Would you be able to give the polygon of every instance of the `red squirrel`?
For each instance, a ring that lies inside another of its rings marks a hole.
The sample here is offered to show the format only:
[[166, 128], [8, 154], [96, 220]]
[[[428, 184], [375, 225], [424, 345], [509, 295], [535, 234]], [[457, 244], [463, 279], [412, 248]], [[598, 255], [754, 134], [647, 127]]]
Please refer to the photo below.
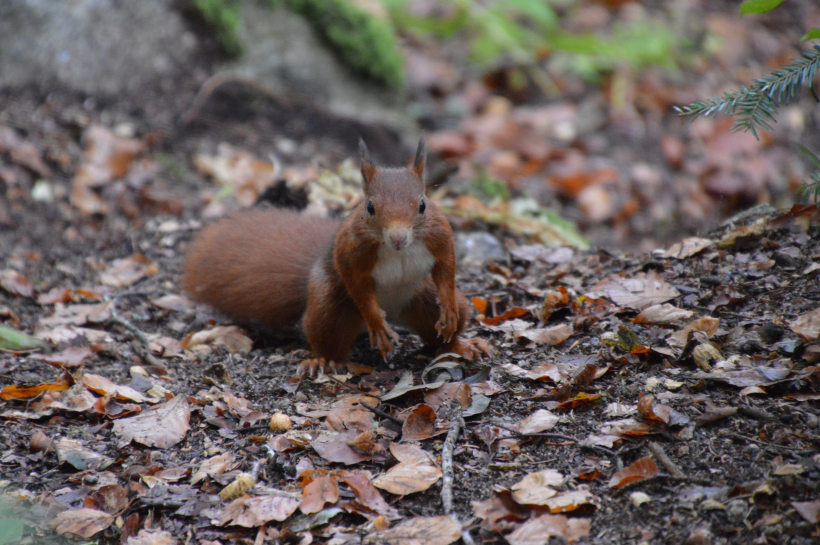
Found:
[[315, 357], [300, 364], [299, 374], [315, 373], [318, 367], [337, 371], [345, 367], [354, 341], [367, 330], [371, 344], [386, 358], [399, 338], [387, 322], [408, 328], [439, 353], [454, 352], [471, 359], [480, 353], [490, 354], [489, 344], [479, 339], [466, 340], [460, 336], [469, 316], [469, 306], [455, 283], [456, 262], [452, 232], [448, 220], [435, 203], [427, 199], [424, 175], [426, 157], [424, 139], [420, 140], [412, 168], [382, 168], [374, 165], [364, 141], [360, 139], [361, 168], [364, 184], [364, 200], [341, 222], [279, 209], [246, 211], [205, 228], [194, 240], [184, 266], [183, 289], [195, 299], [225, 313], [235, 321], [275, 334], [301, 329]]

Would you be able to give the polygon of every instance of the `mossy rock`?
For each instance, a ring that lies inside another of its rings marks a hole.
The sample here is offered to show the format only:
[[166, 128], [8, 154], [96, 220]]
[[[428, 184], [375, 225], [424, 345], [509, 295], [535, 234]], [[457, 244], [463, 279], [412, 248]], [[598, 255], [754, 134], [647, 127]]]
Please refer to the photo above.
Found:
[[239, 10], [236, 0], [194, 0], [194, 5], [208, 24], [214, 30], [216, 38], [225, 53], [231, 56], [238, 56], [243, 50], [241, 42], [237, 35], [237, 27], [240, 21]]
[[400, 89], [403, 84], [404, 59], [400, 50], [394, 29], [390, 23], [376, 17], [347, 0], [284, 0], [285, 6], [306, 18], [321, 36], [334, 47], [344, 62], [354, 70], [394, 89]]

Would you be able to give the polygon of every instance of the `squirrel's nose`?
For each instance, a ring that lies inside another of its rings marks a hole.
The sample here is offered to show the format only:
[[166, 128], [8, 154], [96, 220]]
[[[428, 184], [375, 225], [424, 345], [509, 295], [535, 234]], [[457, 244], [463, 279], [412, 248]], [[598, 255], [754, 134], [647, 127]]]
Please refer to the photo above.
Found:
[[407, 236], [406, 233], [392, 233], [390, 236], [390, 240], [392, 244], [396, 250], [400, 250], [405, 244], [407, 240]]

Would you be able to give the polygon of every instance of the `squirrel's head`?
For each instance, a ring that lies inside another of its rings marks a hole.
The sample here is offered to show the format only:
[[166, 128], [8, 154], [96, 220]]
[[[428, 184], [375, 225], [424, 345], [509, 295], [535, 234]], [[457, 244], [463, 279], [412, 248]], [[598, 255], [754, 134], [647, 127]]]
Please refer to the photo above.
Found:
[[423, 228], [427, 222], [426, 208], [427, 209], [424, 173], [426, 158], [425, 144], [423, 137], [419, 142], [413, 165], [409, 168], [382, 168], [374, 165], [363, 139], [359, 140], [361, 159], [361, 170], [364, 182], [365, 198], [361, 213], [369, 229], [380, 242], [395, 251], [399, 251], [410, 245], [419, 229]]

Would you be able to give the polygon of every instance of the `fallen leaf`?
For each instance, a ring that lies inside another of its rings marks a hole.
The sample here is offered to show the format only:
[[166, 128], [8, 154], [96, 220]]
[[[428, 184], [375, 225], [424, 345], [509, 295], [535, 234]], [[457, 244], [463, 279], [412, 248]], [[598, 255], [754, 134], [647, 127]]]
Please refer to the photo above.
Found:
[[448, 545], [460, 539], [462, 534], [461, 525], [447, 516], [439, 516], [437, 517], [415, 517], [405, 521], [392, 528], [379, 532], [375, 532], [364, 536], [363, 544], [415, 545]]
[[791, 502], [792, 507], [808, 522], [812, 524], [820, 522], [820, 500], [816, 500], [809, 502]]
[[198, 469], [191, 477], [191, 484], [195, 484], [202, 480], [207, 476], [211, 476], [211, 477], [222, 474], [226, 471], [233, 465], [235, 458], [232, 453], [225, 453], [223, 454], [214, 456], [203, 461], [201, 463]]
[[218, 326], [191, 334], [187, 336], [181, 341], [181, 349], [188, 349], [200, 345], [224, 345], [230, 352], [246, 354], [252, 349], [253, 343], [246, 332], [237, 326]]
[[572, 398], [562, 402], [555, 406], [553, 410], [566, 412], [574, 410], [597, 401], [602, 397], [601, 394], [588, 394], [585, 392], [579, 392]]
[[102, 511], [88, 508], [83, 508], [75, 510], [69, 510], [58, 513], [50, 524], [60, 535], [77, 536], [87, 539], [104, 530], [110, 526], [114, 521], [114, 517]]
[[544, 504], [549, 508], [551, 513], [562, 513], [574, 511], [589, 506], [594, 506], [590, 500], [592, 494], [589, 490], [580, 489], [576, 490], [562, 492], [550, 498], [546, 499]]
[[29, 350], [38, 348], [47, 350], [48, 346], [41, 340], [26, 334], [15, 329], [4, 326], [0, 326], [0, 349], [15, 351]]
[[504, 363], [500, 366], [504, 371], [513, 376], [532, 380], [541, 381], [548, 379], [556, 383], [560, 382], [563, 378], [556, 364], [543, 364], [531, 370], [527, 370], [521, 367], [511, 363]]
[[551, 537], [555, 536], [560, 537], [572, 542], [589, 535], [592, 520], [585, 518], [571, 518], [561, 515], [546, 514], [528, 521], [505, 538], [512, 545], [542, 545], [550, 541]]
[[82, 383], [89, 389], [100, 395], [105, 395], [109, 394], [115, 396], [120, 399], [132, 401], [139, 403], [145, 402], [146, 398], [139, 392], [130, 387], [126, 386], [118, 385], [106, 378], [102, 376], [86, 373], [81, 378]]
[[80, 471], [91, 470], [89, 469], [97, 470], [104, 469], [115, 461], [114, 460], [84, 446], [81, 441], [63, 438], [55, 442], [55, 450], [60, 463], [68, 463]]
[[115, 260], [100, 276], [100, 281], [104, 284], [116, 288], [123, 288], [131, 285], [144, 277], [153, 275], [159, 272], [158, 268], [151, 259], [142, 254], [134, 254], [126, 258]]
[[183, 439], [189, 429], [190, 408], [185, 395], [179, 395], [164, 403], [153, 407], [137, 416], [121, 419], [114, 422], [113, 432], [120, 436], [119, 445], [127, 444], [132, 440], [150, 447], [166, 448], [174, 445]]
[[231, 187], [235, 193], [238, 202], [244, 207], [251, 206], [265, 189], [275, 183], [277, 173], [273, 165], [258, 160], [251, 154], [242, 150], [237, 150], [225, 143], [219, 143], [216, 156], [210, 156], [202, 154], [196, 155], [193, 160], [194, 165], [200, 173], [210, 177], [219, 185]]
[[763, 217], [758, 219], [754, 223], [738, 228], [731, 232], [722, 239], [715, 243], [716, 247], [720, 249], [729, 249], [735, 247], [742, 249], [747, 248], [758, 241], [762, 237], [769, 217]]
[[543, 432], [553, 428], [558, 422], [560, 418], [548, 410], [543, 409], [539, 409], [516, 425], [518, 432], [525, 435]]
[[654, 250], [654, 255], [661, 258], [685, 259], [694, 255], [711, 245], [713, 241], [709, 239], [696, 237], [690, 237], [672, 245], [668, 250]]
[[644, 323], [671, 324], [690, 318], [694, 315], [694, 312], [681, 309], [667, 303], [659, 305], [654, 305], [643, 310], [632, 321], [637, 324]]
[[609, 488], [620, 488], [632, 482], [646, 479], [659, 473], [659, 470], [652, 458], [647, 456], [639, 459], [634, 463], [613, 475], [608, 484]]
[[[359, 507], [363, 507], [368, 514], [389, 515], [395, 515], [396, 511], [387, 503], [378, 491], [370, 482], [368, 476], [353, 472], [342, 475], [341, 480], [348, 485], [355, 495]], [[362, 512], [361, 509], [356, 511]]]
[[177, 545], [178, 541], [173, 537], [171, 533], [161, 530], [149, 530], [142, 528], [135, 536], [131, 535], [128, 539], [125, 545]]
[[419, 404], [412, 409], [405, 420], [402, 426], [402, 439], [405, 441], [422, 441], [444, 431], [443, 429], [437, 429], [436, 424], [436, 414], [434, 409], [430, 406], [426, 404]]
[[519, 307], [513, 307], [505, 312], [504, 314], [491, 318], [485, 318], [482, 322], [483, 324], [491, 326], [496, 326], [503, 322], [513, 319], [530, 315], [530, 310]]
[[230, 503], [223, 511], [219, 519], [219, 526], [233, 525], [251, 528], [259, 527], [270, 521], [285, 521], [297, 510], [300, 504], [300, 499], [283, 495], [264, 495], [262, 496], [242, 496]]
[[514, 337], [519, 341], [523, 338], [540, 345], [543, 344], [553, 346], [561, 344], [574, 333], [573, 328], [565, 323], [547, 328], [531, 329], [518, 333], [514, 333]]
[[111, 318], [111, 302], [103, 302], [94, 304], [74, 304], [59, 308], [50, 316], [46, 318], [41, 318], [38, 323], [38, 328], [55, 328], [70, 325], [84, 325], [88, 323], [103, 323]]
[[353, 450], [349, 444], [356, 439], [359, 434], [355, 429], [342, 432], [321, 431], [316, 438], [311, 441], [310, 446], [323, 458], [329, 462], [340, 463], [347, 465], [355, 464], [373, 459], [372, 457]]
[[431, 455], [416, 445], [408, 444], [397, 444], [393, 443], [390, 447], [392, 453], [401, 462], [373, 480], [373, 485], [396, 495], [405, 495], [426, 490], [441, 478], [442, 472]]
[[128, 172], [131, 164], [137, 156], [147, 150], [147, 144], [139, 140], [119, 137], [104, 127], [93, 125], [84, 134], [85, 147], [80, 164], [72, 181], [71, 203], [85, 215], [104, 214], [110, 212], [110, 206], [92, 189], [103, 186], [116, 179], [124, 177]]
[[80, 366], [92, 353], [90, 349], [83, 347], [69, 347], [64, 350], [48, 355], [41, 355], [37, 354], [29, 356], [29, 359], [37, 359], [59, 368], [75, 368]]
[[820, 338], [820, 308], [801, 315], [789, 324], [792, 330], [805, 343], [813, 342]]
[[326, 470], [320, 470], [308, 470], [299, 475], [298, 482], [303, 489], [303, 493], [300, 508], [301, 512], [305, 514], [310, 514], [320, 512], [327, 502], [332, 505], [339, 501], [339, 497], [338, 484], [336, 475]]
[[595, 298], [606, 297], [619, 305], [628, 307], [640, 311], [652, 306], [666, 302], [680, 295], [679, 291], [671, 285], [667, 283], [653, 271], [649, 273], [640, 273], [632, 278], [627, 278], [616, 275], [611, 275], [600, 282], [585, 296]]
[[27, 297], [33, 297], [34, 293], [33, 283], [18, 272], [11, 269], [7, 269], [0, 271], [0, 287], [12, 295]]
[[26, 399], [39, 396], [48, 391], [63, 391], [68, 390], [70, 386], [67, 379], [63, 379], [54, 383], [45, 383], [34, 386], [23, 386], [10, 385], [3, 388], [0, 392], [0, 399], [6, 400], [17, 399]]
[[669, 336], [666, 340], [668, 345], [674, 348], [681, 348], [685, 346], [690, 331], [697, 331], [704, 332], [707, 338], [711, 338], [718, 330], [720, 323], [720, 318], [716, 318], [708, 316], [703, 316], [690, 323], [681, 330]]
[[539, 505], [545, 505], [546, 500], [556, 495], [557, 491], [552, 488], [554, 486], [560, 486], [563, 482], [563, 475], [555, 469], [548, 469], [533, 473], [527, 475], [517, 483], [511, 487], [512, 493], [512, 497], [518, 504]]

